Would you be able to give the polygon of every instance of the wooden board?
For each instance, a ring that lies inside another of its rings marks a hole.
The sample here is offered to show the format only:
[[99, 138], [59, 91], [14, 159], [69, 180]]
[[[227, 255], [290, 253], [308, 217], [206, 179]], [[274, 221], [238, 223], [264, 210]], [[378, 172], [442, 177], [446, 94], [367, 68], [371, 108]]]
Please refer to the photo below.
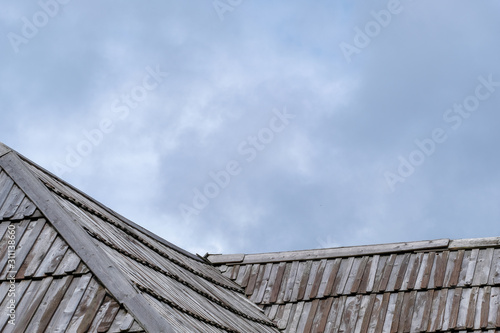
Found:
[[[422, 241], [414, 242], [373, 245], [353, 247], [346, 247], [326, 249], [296, 251], [256, 254], [249, 254], [245, 255], [243, 260], [239, 260], [241, 255], [238, 255], [238, 263], [242, 264], [259, 263], [266, 263], [273, 262], [314, 260], [327, 258], [348, 257], [356, 257], [366, 255], [407, 252], [441, 248], [447, 247], [449, 243], [449, 239], [438, 239], [440, 240]], [[208, 255], [208, 260], [215, 264], [228, 263], [225, 259], [225, 255]], [[227, 259], [234, 260], [234, 256], [230, 255]]]

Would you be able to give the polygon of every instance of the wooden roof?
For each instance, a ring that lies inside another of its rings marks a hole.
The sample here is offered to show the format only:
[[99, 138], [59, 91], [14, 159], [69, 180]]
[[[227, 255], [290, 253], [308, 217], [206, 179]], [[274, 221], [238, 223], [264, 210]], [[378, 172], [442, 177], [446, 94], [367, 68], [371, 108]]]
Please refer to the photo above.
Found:
[[299, 251], [256, 254], [206, 255], [208, 259], [219, 267], [224, 276], [230, 278], [244, 288], [249, 299], [261, 307], [283, 332], [496, 332], [500, 332], [500, 237], [458, 240], [443, 239], [430, 241]]
[[[0, 143], [0, 259], [0, 331], [5, 332], [240, 332], [278, 332], [273, 322], [269, 320], [260, 308], [249, 302], [240, 286], [222, 274], [208, 262], [175, 246], [135, 224], [82, 193], [14, 151]], [[8, 294], [11, 274], [15, 274], [16, 326], [9, 324], [6, 307], [11, 298]], [[7, 246], [11, 228], [15, 230], [16, 244], [14, 269], [7, 266]]]

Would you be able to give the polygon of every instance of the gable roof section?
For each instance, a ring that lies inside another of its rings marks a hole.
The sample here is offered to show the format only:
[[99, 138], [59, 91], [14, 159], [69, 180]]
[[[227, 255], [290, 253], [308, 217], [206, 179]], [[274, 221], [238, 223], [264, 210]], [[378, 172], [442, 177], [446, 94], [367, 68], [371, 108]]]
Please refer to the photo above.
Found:
[[243, 287], [247, 296], [264, 310], [283, 332], [438, 332], [479, 331], [500, 332], [500, 237], [478, 239], [452, 240], [445, 239], [430, 241], [299, 251], [257, 254], [207, 255], [208, 260], [219, 266], [222, 273]]
[[[40, 300], [46, 297], [49, 290], [60, 295], [62, 302], [72, 296], [62, 284], [61, 279], [88, 279], [90, 283], [77, 289], [90, 290], [89, 284], [93, 282], [91, 290], [99, 296], [83, 298], [87, 302], [80, 311], [88, 315], [97, 309], [90, 324], [100, 316], [109, 322], [112, 315], [120, 329], [153, 332], [277, 332], [273, 324], [258, 307], [248, 301], [237, 284], [221, 275], [217, 269], [203, 260], [173, 245], [136, 225], [70, 186], [22, 156], [0, 144], [0, 171], [4, 181], [0, 177], [0, 214], [1, 228], [7, 230], [8, 225], [15, 224], [21, 228], [32, 225], [37, 231], [27, 238], [25, 250], [20, 246], [25, 237], [20, 233], [16, 252], [28, 252], [43, 244], [45, 250], [36, 255], [18, 258], [15, 265], [29, 267], [39, 275], [19, 275], [19, 284], [42, 285], [39, 281], [46, 281], [43, 286], [35, 289]], [[61, 277], [45, 267], [70, 265], [70, 261], [79, 265], [74, 271], [70, 269]], [[33, 308], [29, 322], [43, 311], [32, 302], [25, 301], [26, 305]], [[0, 290], [0, 298], [6, 299], [3, 281]], [[20, 300], [19, 307], [27, 298], [26, 293]], [[118, 309], [114, 314], [109, 312], [109, 307]], [[55, 280], [59, 287], [53, 286]]]

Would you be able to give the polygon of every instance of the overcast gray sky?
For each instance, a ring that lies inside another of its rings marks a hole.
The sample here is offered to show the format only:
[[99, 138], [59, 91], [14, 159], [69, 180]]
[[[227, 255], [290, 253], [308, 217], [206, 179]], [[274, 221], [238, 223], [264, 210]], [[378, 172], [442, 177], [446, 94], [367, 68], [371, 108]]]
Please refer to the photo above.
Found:
[[495, 1], [245, 1], [238, 0], [170, 1], [79, 1], [75, 0], [1, 1], [0, 140], [118, 212], [183, 248], [198, 253], [248, 253], [445, 238], [500, 236], [500, 193], [499, 160], [500, 82], [499, 3]]

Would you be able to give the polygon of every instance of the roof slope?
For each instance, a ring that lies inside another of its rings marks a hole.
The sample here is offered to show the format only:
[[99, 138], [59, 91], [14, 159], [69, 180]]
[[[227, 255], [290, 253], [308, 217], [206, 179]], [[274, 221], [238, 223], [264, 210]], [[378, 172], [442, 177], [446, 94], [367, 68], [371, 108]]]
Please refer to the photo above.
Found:
[[218, 265], [223, 274], [243, 287], [247, 296], [264, 310], [283, 332], [477, 332], [484, 331], [500, 333], [500, 237], [451, 241], [447, 239], [419, 242], [299, 251], [243, 255], [207, 255], [208, 259]]
[[[14, 226], [16, 231], [16, 265], [17, 309], [18, 319], [27, 325], [36, 325], [38, 318], [46, 318], [46, 325], [52, 325], [48, 331], [103, 332], [136, 331], [157, 332], [278, 332], [262, 311], [247, 299], [239, 286], [202, 259], [171, 244], [112, 211], [0, 143], [0, 233], [3, 251], [8, 240], [9, 226]], [[9, 282], [5, 277], [0, 276], [0, 302], [6, 302]], [[2, 313], [0, 325], [6, 327], [6, 315]], [[29, 332], [44, 331], [41, 325]], [[2, 258], [6, 258], [6, 253], [0, 253]]]
[[[44, 332], [85, 331], [116, 332], [145, 332], [127, 311], [121, 308], [115, 298], [109, 294], [88, 268], [51, 225], [31, 201], [0, 167], [0, 251], [0, 258], [14, 259], [15, 264], [6, 260], [0, 261], [0, 306], [2, 310], [6, 309], [11, 299], [7, 292], [10, 288], [15, 292], [16, 308], [16, 325], [9, 324], [9, 312], [2, 311], [0, 318], [0, 331], [5, 332]], [[10, 239], [17, 243], [15, 251], [7, 246]], [[10, 286], [13, 280], [15, 287]]]

